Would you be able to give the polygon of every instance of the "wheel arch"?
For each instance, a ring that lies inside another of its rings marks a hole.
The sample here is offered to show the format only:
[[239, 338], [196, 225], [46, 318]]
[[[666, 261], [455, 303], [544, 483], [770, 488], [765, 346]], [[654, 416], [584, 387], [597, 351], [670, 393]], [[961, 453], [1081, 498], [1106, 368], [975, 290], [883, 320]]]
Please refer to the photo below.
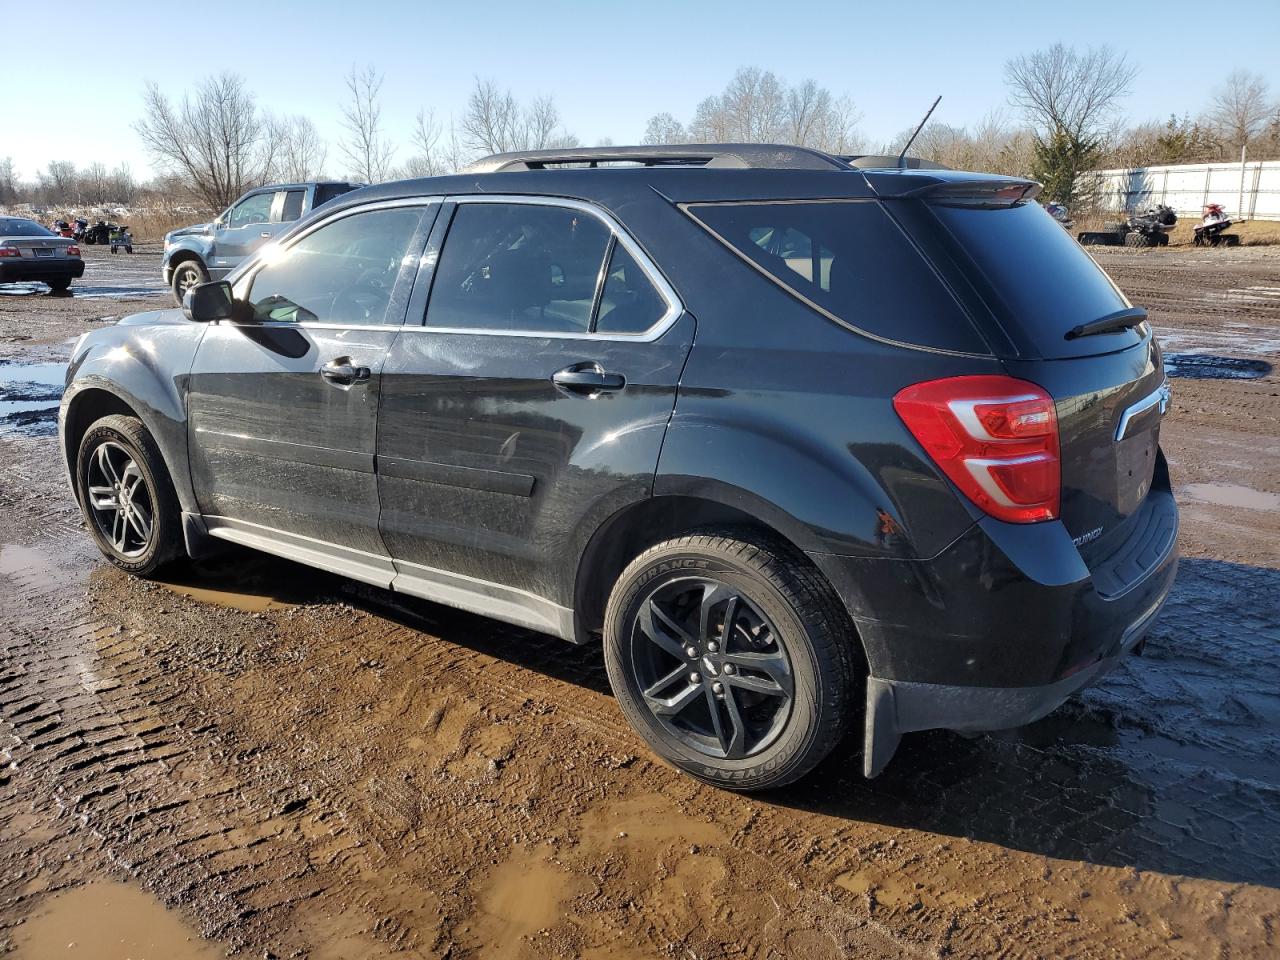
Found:
[[575, 631], [580, 642], [585, 642], [602, 630], [605, 610], [612, 587], [626, 566], [642, 552], [655, 544], [707, 528], [734, 528], [759, 537], [786, 552], [792, 562], [805, 565], [832, 593], [847, 623], [849, 635], [856, 639], [855, 649], [865, 662], [866, 652], [861, 636], [829, 579], [805, 553], [805, 537], [799, 523], [770, 523], [739, 505], [708, 497], [681, 495], [659, 495], [635, 502], [617, 511], [602, 523], [588, 542], [579, 559], [574, 588]]

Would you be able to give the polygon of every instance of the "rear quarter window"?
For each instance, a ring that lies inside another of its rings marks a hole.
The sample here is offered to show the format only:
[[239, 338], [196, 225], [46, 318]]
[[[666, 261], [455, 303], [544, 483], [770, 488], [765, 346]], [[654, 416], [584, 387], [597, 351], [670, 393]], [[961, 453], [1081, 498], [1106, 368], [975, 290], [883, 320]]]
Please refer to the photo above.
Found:
[[929, 206], [956, 254], [970, 261], [981, 293], [1015, 342], [1023, 342], [1045, 358], [1064, 358], [1109, 352], [1130, 347], [1142, 341], [1146, 327], [1069, 340], [1064, 337], [1068, 330], [1128, 307], [1129, 303], [1097, 263], [1058, 222], [1033, 201], [1010, 206], [992, 207], [935, 203]]
[[989, 348], [951, 292], [878, 201], [801, 201], [795, 202], [704, 203], [686, 205], [686, 212], [747, 262], [794, 295], [833, 320], [877, 338], [910, 345], [973, 354], [990, 354]]

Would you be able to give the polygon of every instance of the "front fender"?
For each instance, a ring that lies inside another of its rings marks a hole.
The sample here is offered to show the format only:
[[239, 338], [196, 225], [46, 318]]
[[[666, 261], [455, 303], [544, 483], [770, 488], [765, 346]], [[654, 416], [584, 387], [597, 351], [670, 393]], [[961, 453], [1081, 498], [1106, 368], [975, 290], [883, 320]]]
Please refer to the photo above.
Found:
[[206, 266], [211, 262], [214, 245], [213, 238], [207, 235], [198, 234], [179, 237], [165, 250], [163, 267], [167, 270], [171, 270], [178, 261], [188, 258], [187, 254], [193, 254]]
[[121, 325], [96, 331], [78, 342], [68, 369], [68, 380], [59, 409], [59, 433], [67, 474], [75, 493], [73, 476], [79, 436], [99, 416], [117, 412], [122, 403], [140, 419], [157, 443], [184, 512], [199, 512], [190, 478], [187, 450], [186, 396], [190, 369], [205, 326], [183, 321], [141, 325]]

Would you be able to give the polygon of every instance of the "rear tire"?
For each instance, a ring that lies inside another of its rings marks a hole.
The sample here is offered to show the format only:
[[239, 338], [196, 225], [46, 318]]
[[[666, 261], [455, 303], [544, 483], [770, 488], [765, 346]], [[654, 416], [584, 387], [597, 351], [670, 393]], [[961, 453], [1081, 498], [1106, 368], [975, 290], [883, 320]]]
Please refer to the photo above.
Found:
[[663, 542], [645, 551], [623, 570], [609, 598], [604, 625], [604, 653], [611, 685], [626, 719], [659, 756], [698, 779], [724, 788], [747, 791], [779, 787], [803, 777], [831, 751], [848, 730], [859, 657], [851, 646], [857, 642], [835, 595], [801, 556], [742, 532], [712, 531]]
[[190, 259], [181, 262], [173, 271], [172, 280], [172, 290], [174, 298], [178, 305], [182, 305], [185, 294], [191, 287], [208, 281], [209, 276], [203, 265], [199, 261]]
[[76, 490], [87, 527], [105, 558], [124, 571], [148, 578], [184, 553], [180, 506], [169, 475], [155, 441], [137, 417], [114, 415], [102, 418], [91, 425], [82, 438], [76, 462]]
[[1150, 237], [1137, 231], [1134, 231], [1127, 234], [1125, 238], [1125, 245], [1132, 248], [1149, 248], [1156, 245], [1154, 240]]

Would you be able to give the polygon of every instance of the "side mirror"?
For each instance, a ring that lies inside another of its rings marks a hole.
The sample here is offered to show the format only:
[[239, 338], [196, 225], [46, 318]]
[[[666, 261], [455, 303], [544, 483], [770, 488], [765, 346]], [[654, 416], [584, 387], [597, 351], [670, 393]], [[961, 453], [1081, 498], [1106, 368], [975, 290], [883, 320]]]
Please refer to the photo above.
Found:
[[224, 280], [202, 283], [190, 288], [184, 296], [182, 308], [185, 316], [192, 321], [205, 323], [235, 319], [235, 304], [230, 283]]

